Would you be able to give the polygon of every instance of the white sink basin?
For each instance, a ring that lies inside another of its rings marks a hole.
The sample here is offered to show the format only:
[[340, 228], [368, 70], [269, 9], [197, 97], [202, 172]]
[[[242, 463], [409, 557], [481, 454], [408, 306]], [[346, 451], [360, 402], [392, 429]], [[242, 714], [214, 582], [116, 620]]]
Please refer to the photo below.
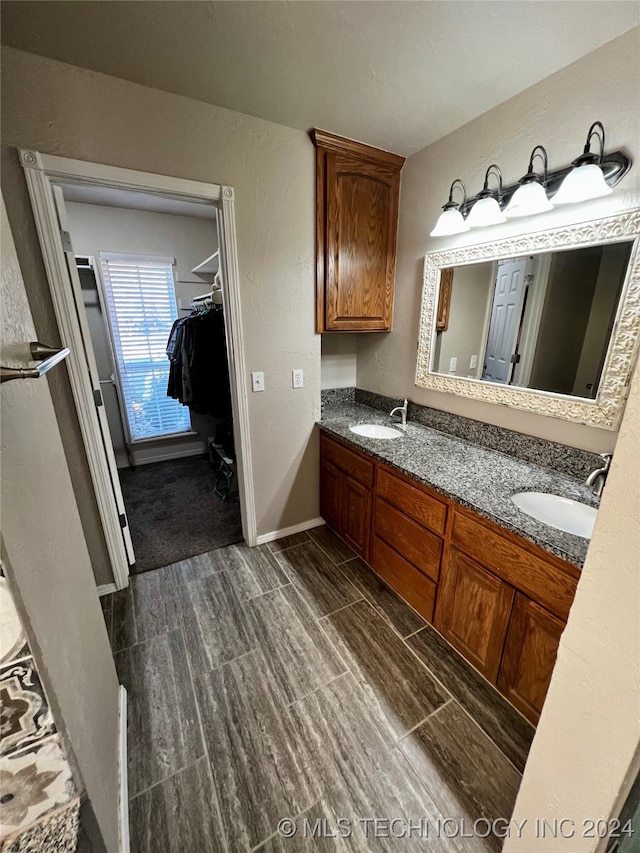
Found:
[[375, 424], [362, 424], [349, 427], [350, 431], [358, 435], [365, 437], [379, 439], [393, 439], [404, 436], [404, 432], [394, 428]]
[[530, 492], [521, 492], [513, 495], [511, 499], [517, 507], [537, 520], [558, 529], [587, 539], [591, 538], [597, 514], [596, 509], [580, 502], [548, 493]]

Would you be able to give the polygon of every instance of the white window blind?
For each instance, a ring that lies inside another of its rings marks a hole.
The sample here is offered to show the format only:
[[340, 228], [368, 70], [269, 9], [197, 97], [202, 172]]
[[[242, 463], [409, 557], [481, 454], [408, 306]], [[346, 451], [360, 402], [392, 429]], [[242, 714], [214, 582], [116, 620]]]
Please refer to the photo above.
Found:
[[151, 258], [146, 256], [100, 253], [100, 258], [112, 337], [130, 437], [132, 442], [191, 430], [189, 411], [178, 402], [166, 395], [169, 373], [166, 345], [172, 325], [177, 316], [177, 310], [171, 258]]

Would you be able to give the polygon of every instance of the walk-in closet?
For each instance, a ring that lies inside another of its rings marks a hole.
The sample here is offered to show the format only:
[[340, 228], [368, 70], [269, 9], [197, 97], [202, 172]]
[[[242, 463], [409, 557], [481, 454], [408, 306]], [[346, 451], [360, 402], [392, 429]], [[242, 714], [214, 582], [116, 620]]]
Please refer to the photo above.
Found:
[[68, 227], [79, 276], [86, 345], [91, 348], [99, 377], [100, 393], [97, 405], [103, 405], [135, 557], [132, 574], [178, 562], [242, 539], [225, 323], [224, 292], [218, 245], [216, 206], [106, 187], [70, 185], [63, 188]]

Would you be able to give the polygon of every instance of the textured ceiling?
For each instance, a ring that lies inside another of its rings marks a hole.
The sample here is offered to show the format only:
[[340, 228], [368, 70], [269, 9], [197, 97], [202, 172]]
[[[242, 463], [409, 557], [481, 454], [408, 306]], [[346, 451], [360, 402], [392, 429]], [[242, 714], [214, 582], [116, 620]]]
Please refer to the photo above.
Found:
[[67, 201], [112, 207], [132, 209], [215, 220], [217, 215], [215, 205], [170, 198], [158, 195], [101, 186], [85, 184], [62, 184], [64, 197]]
[[316, 2], [268, 0], [261, 2], [171, 2], [134, 2], [7, 0], [2, 5], [2, 40], [13, 47], [304, 130], [316, 126], [403, 154], [413, 153], [640, 23], [640, 4], [623, 0], [425, 0], [421, 2]]

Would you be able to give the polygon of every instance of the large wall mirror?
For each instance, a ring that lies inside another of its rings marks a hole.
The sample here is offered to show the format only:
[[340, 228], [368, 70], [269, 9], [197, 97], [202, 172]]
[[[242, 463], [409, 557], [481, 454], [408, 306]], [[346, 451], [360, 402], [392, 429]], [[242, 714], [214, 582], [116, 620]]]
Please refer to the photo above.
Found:
[[638, 257], [640, 210], [614, 217], [481, 245], [428, 254], [426, 258], [415, 385], [519, 408], [609, 429], [617, 429], [638, 347], [640, 320], [640, 261]]

